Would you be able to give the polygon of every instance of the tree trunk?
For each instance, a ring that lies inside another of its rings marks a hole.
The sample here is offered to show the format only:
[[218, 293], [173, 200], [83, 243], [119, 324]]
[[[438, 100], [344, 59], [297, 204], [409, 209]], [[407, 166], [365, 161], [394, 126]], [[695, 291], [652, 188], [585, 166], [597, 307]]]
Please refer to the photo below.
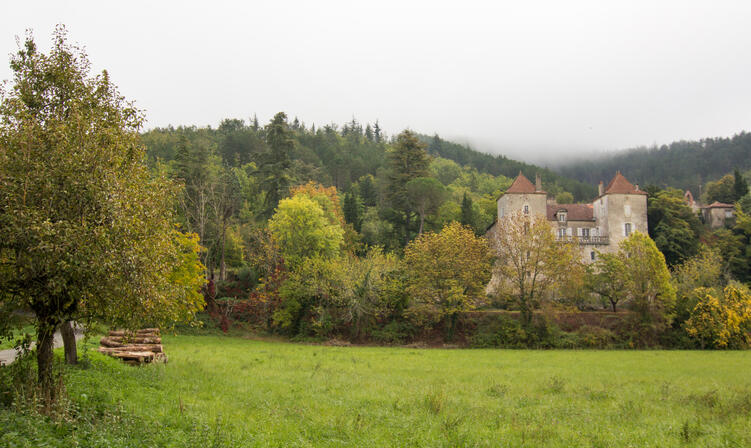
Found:
[[617, 312], [616, 309], [616, 302], [611, 301], [612, 309], [613, 312]]
[[420, 224], [418, 233], [418, 237], [422, 234], [424, 222], [424, 218], [425, 216], [423, 212], [420, 216]]
[[66, 364], [73, 365], [77, 364], [77, 350], [75, 334], [71, 321], [66, 321], [61, 324], [60, 329], [64, 345], [65, 359]]
[[221, 244], [220, 267], [220, 280], [225, 281], [226, 279], [225, 253], [226, 239], [226, 224], [223, 224], [221, 240]]
[[37, 349], [38, 383], [41, 389], [43, 395], [43, 399], [48, 403], [54, 402], [55, 397], [54, 383], [52, 378], [53, 356], [53, 350], [54, 334], [56, 330], [56, 324], [53, 323], [46, 319], [39, 319], [38, 321], [36, 351]]

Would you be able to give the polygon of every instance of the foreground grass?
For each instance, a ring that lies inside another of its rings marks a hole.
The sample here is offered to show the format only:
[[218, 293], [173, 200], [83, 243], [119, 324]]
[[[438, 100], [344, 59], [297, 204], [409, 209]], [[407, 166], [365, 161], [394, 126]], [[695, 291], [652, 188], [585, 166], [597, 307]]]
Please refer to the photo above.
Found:
[[424, 350], [399, 348], [360, 348], [315, 346], [256, 341], [218, 336], [174, 336], [164, 338], [170, 364], [133, 368], [93, 353], [91, 368], [68, 370], [68, 392], [83, 417], [62, 423], [0, 409], [0, 446], [453, 446], [625, 446], [751, 446], [751, 354], [743, 352]]

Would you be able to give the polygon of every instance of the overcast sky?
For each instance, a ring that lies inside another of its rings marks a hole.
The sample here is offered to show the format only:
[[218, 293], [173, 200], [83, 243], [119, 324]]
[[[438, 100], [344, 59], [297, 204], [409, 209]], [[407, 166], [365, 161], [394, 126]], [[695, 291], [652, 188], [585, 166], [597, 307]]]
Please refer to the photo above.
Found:
[[[538, 161], [573, 151], [607, 150], [710, 136], [728, 136], [751, 127], [751, 1], [549, 1], [480, 2], [470, 1], [301, 1], [231, 2], [209, 1], [48, 2], [30, 1], [5, 4], [0, 15], [0, 48], [5, 56], [17, 50], [15, 38], [31, 27], [42, 49], [49, 49], [49, 36], [56, 23], [66, 23], [72, 40], [85, 46], [96, 69], [107, 69], [123, 94], [147, 111], [148, 127], [185, 124], [216, 126], [224, 117], [247, 118], [255, 112], [264, 123], [278, 110], [309, 123], [346, 122], [354, 116], [363, 123], [378, 120], [389, 134], [408, 127], [420, 132], [465, 140], [484, 150]], [[0, 66], [0, 80], [11, 77], [7, 61]]]

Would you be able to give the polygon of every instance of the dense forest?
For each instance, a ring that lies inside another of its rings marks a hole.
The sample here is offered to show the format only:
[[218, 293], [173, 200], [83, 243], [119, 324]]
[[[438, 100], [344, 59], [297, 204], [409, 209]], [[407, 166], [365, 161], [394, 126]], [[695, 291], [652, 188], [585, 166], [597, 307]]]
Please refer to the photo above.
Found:
[[[341, 199], [344, 217], [352, 227], [352, 237], [365, 247], [376, 246], [399, 250], [411, 239], [424, 230], [439, 230], [450, 221], [458, 221], [471, 226], [479, 235], [495, 220], [496, 200], [520, 170], [531, 177], [541, 173], [544, 188], [552, 194], [569, 193], [578, 200], [593, 196], [594, 186], [567, 179], [548, 170], [500, 156], [492, 156], [440, 138], [415, 134], [416, 142], [426, 149], [427, 170], [408, 174], [408, 179], [421, 178], [424, 183], [415, 182], [401, 199], [391, 197], [394, 171], [386, 155], [397, 138], [387, 136], [378, 123], [361, 124], [355, 119], [343, 125], [309, 126], [297, 119], [279, 119], [289, 145], [283, 156], [270, 148], [272, 124], [261, 125], [255, 117], [250, 120], [226, 119], [217, 127], [171, 127], [154, 129], [141, 134], [152, 168], [163, 170], [186, 185], [186, 191], [180, 209], [185, 230], [197, 233], [207, 250], [204, 261], [210, 270], [225, 263], [242, 265], [242, 239], [243, 231], [261, 226], [273, 214], [275, 206], [290, 188], [311, 182], [326, 187], [333, 187]], [[393, 204], [403, 202], [401, 213], [394, 213]]]
[[634, 148], [585, 159], [573, 159], [555, 170], [561, 174], [586, 183], [596, 183], [603, 179], [608, 179], [618, 169], [633, 182], [643, 185], [651, 185], [691, 190], [699, 198], [699, 190], [707, 181], [716, 180], [736, 169], [743, 171], [751, 169], [751, 134], [742, 132], [730, 138], [707, 138], [697, 141], [680, 141], [661, 146]]

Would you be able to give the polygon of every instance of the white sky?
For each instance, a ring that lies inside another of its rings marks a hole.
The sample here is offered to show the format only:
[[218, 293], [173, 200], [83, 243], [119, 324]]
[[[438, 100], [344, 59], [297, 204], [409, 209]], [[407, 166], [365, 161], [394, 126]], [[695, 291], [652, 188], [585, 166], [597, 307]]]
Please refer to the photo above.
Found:
[[[5, 4], [0, 15], [0, 50], [6, 55], [17, 50], [15, 38], [31, 27], [42, 49], [49, 49], [49, 36], [56, 23], [66, 23], [72, 40], [85, 46], [96, 69], [107, 68], [123, 94], [147, 111], [148, 127], [185, 124], [216, 126], [223, 117], [248, 118], [255, 112], [264, 123], [278, 110], [309, 123], [347, 122], [354, 114], [361, 122], [378, 120], [389, 134], [408, 127], [421, 132], [470, 141], [481, 149], [533, 160], [551, 159], [571, 151], [603, 150], [713, 136], [726, 136], [751, 127], [751, 1], [524, 1], [506, 2], [450, 1], [276, 1], [260, 2], [180, 1], [79, 2], [30, 0]], [[11, 77], [7, 62], [0, 65], [0, 80]]]

